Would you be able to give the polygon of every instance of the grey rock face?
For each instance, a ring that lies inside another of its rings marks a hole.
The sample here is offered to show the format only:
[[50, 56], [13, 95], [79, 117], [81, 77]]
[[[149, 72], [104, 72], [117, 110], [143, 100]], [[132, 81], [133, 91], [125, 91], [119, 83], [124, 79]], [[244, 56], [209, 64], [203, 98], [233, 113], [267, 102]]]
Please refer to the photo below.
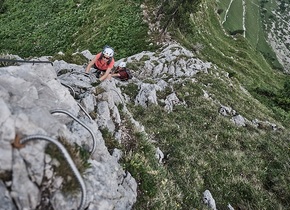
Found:
[[1, 209], [6, 210], [16, 210], [16, 208], [14, 204], [13, 203], [11, 196], [9, 192], [6, 188], [5, 184], [0, 180], [0, 195], [1, 205]]
[[215, 200], [212, 195], [210, 191], [209, 190], [205, 190], [203, 194], [203, 200], [204, 204], [205, 204], [212, 210], [217, 210]]
[[[115, 158], [110, 155], [105, 145], [98, 125], [100, 124], [114, 132], [116, 123], [121, 121], [113, 98], [109, 98], [108, 102], [104, 101], [98, 104], [101, 114], [94, 122], [83, 111], [90, 112], [95, 110], [96, 101], [92, 94], [94, 91], [90, 79], [81, 74], [84, 69], [79, 66], [66, 63], [62, 61], [55, 61], [53, 66], [46, 64], [11, 66], [0, 69], [0, 136], [1, 140], [0, 149], [0, 174], [13, 174], [12, 178], [7, 176], [7, 181], [12, 183], [8, 189], [0, 179], [0, 207], [6, 209], [35, 209], [41, 205], [42, 192], [44, 185], [50, 193], [47, 203], [55, 209], [77, 209], [82, 198], [81, 191], [71, 194], [63, 194], [61, 188], [64, 183], [63, 178], [56, 176], [52, 167], [62, 167], [54, 157], [48, 157], [45, 153], [45, 149], [48, 143], [40, 140], [34, 140], [26, 144], [24, 148], [12, 148], [17, 133], [21, 138], [26, 136], [40, 134], [56, 139], [61, 136], [68, 140], [69, 144], [87, 145], [90, 149], [92, 145], [92, 137], [88, 131], [63, 114], [53, 115], [49, 111], [56, 109], [63, 109], [69, 111], [92, 129], [97, 139], [97, 149], [90, 157], [91, 166], [82, 175], [87, 189], [86, 206], [92, 209], [105, 209], [102, 207], [109, 207], [106, 209], [130, 209], [136, 201], [137, 193], [137, 184], [132, 176], [126, 174]], [[81, 97], [79, 101], [73, 98], [70, 91], [62, 82], [71, 85]], [[80, 74], [70, 72], [66, 74], [57, 76], [58, 71], [71, 68], [75, 71], [79, 70]], [[84, 110], [80, 109], [79, 104], [83, 104]], [[114, 113], [114, 120], [111, 120], [111, 113]], [[99, 104], [104, 104], [103, 108]]]

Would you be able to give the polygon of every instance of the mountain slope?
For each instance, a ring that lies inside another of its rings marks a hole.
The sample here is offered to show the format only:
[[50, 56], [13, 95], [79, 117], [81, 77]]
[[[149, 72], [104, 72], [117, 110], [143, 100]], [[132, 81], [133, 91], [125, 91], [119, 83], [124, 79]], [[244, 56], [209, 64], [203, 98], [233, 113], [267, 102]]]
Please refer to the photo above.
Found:
[[[259, 93], [263, 93], [266, 99], [272, 97], [275, 92], [283, 92], [284, 83], [288, 79], [282, 72], [274, 71], [261, 53], [254, 49], [251, 44], [240, 35], [234, 37], [226, 35], [221, 24], [214, 1], [204, 1], [193, 9], [189, 7], [182, 8], [193, 1], [169, 1], [165, 0], [158, 3], [169, 6], [170, 11], [164, 11], [150, 1], [146, 1], [149, 10], [156, 19], [149, 16], [153, 22], [160, 18], [161, 29], [154, 32], [169, 32], [174, 43], [164, 43], [155, 51], [146, 51], [136, 54], [128, 54], [122, 58], [134, 72], [134, 79], [125, 84], [114, 80], [103, 83], [95, 89], [98, 109], [88, 108], [97, 121], [109, 152], [118, 147], [125, 155], [119, 160], [123, 168], [131, 174], [138, 184], [138, 197], [132, 209], [203, 209], [208, 208], [200, 202], [204, 192], [209, 189], [214, 199], [217, 209], [227, 209], [229, 204], [236, 209], [289, 209], [290, 192], [289, 185], [289, 113], [283, 109], [265, 102]], [[79, 85], [80, 96], [96, 98], [86, 91], [90, 86], [88, 78], [72, 76], [68, 71], [71, 66], [62, 66], [63, 74], [58, 76], [66, 82], [70, 77], [77, 78], [71, 85]], [[101, 4], [100, 8], [105, 9], [106, 5]], [[82, 66], [76, 66], [81, 73]], [[155, 157], [157, 151], [159, 160]]]
[[[236, 209], [240, 208], [251, 209], [269, 209], [274, 208], [287, 209], [289, 197], [288, 181], [288, 159], [289, 131], [271, 116], [271, 111], [248, 93], [238, 80], [229, 78], [227, 73], [214, 64], [200, 60], [179, 44], [169, 44], [155, 52], [143, 52], [118, 61], [125, 61], [134, 68], [134, 78], [128, 82], [121, 82], [117, 80], [107, 81], [94, 88], [94, 77], [83, 75], [83, 67], [61, 61], [54, 61], [54, 68], [58, 77], [47, 84], [45, 82], [56, 75], [45, 78], [45, 67], [22, 66], [32, 74], [37, 68], [43, 76], [42, 82], [36, 86], [38, 80], [31, 75], [32, 80], [27, 83], [36, 87], [30, 101], [25, 89], [17, 89], [10, 100], [9, 94], [5, 94], [4, 100], [13, 118], [15, 110], [25, 115], [32, 115], [36, 113], [22, 107], [27, 103], [32, 105], [35, 100], [39, 106], [38, 115], [52, 106], [63, 107], [62, 103], [54, 104], [56, 100], [49, 100], [42, 87], [48, 91], [48, 96], [65, 94], [70, 101], [59, 98], [78, 116], [87, 123], [91, 123], [99, 139], [104, 139], [106, 148], [98, 143], [96, 152], [87, 160], [91, 163], [83, 174], [89, 192], [99, 192], [95, 195], [103, 194], [98, 202], [93, 202], [90, 195], [88, 199], [91, 208], [101, 205], [122, 209], [122, 205], [131, 205], [135, 195], [121, 190], [127, 197], [122, 200], [115, 199], [114, 203], [108, 202], [115, 192], [114, 184], [123, 183], [120, 168], [118, 177], [114, 172], [109, 176], [112, 165], [116, 164], [117, 157], [123, 169], [133, 176], [138, 184], [137, 199], [132, 209], [171, 209], [206, 208], [200, 201], [205, 190], [210, 190], [218, 209], [225, 209], [229, 204]], [[65, 121], [70, 130], [66, 131], [65, 127], [53, 125], [50, 121], [55, 119], [48, 115], [48, 120], [36, 116], [27, 118], [27, 122], [18, 125], [17, 130], [23, 134], [42, 132], [54, 135], [61, 134], [70, 139], [75, 139], [78, 146], [91, 145], [91, 138], [84, 137], [84, 129], [69, 121]], [[63, 198], [61, 190], [57, 188], [57, 194], [41, 194], [56, 207], [67, 201], [76, 207], [78, 199], [71, 200], [70, 196]], [[75, 101], [62, 89], [50, 88], [63, 84], [76, 92]], [[27, 77], [19, 71], [19, 67], [1, 69], [2, 74], [13, 71], [20, 72], [16, 75]], [[78, 109], [76, 102], [80, 102], [92, 118], [93, 122]], [[42, 168], [41, 161], [31, 164], [20, 164], [24, 167]], [[14, 191], [24, 193], [18, 186], [14, 176], [12, 180]], [[30, 119], [41, 121], [35, 128], [29, 127]], [[12, 140], [4, 126], [5, 145]], [[26, 153], [28, 163], [32, 154], [28, 149], [24, 150], [20, 149], [21, 153]], [[18, 100], [11, 108], [8, 101], [23, 97], [27, 100]], [[57, 126], [46, 131], [37, 126]], [[39, 184], [45, 186], [53, 192], [57, 186]], [[6, 182], [10, 180], [2, 170], [1, 176]], [[5, 117], [3, 125], [11, 126], [9, 119]], [[28, 174], [24, 176], [33, 176], [40, 180], [41, 174], [34, 175]], [[18, 205], [23, 207], [28, 204], [16, 201]], [[34, 206], [38, 204], [36, 198], [30, 205]], [[1, 82], [1, 87], [13, 79]], [[56, 152], [50, 154], [53, 158], [57, 158]], [[15, 156], [15, 160], [22, 160], [21, 156]], [[54, 132], [59, 127], [64, 131]], [[9, 167], [0, 169], [10, 171]], [[70, 180], [65, 179], [63, 186]], [[39, 100], [34, 96], [39, 93]], [[129, 175], [124, 176], [132, 181]], [[83, 141], [77, 140], [79, 135]], [[13, 174], [17, 174], [15, 170], [13, 166]], [[3, 166], [9, 166], [7, 161]], [[103, 170], [98, 172], [98, 166]], [[34, 146], [40, 145], [35, 141]], [[9, 86], [13, 87], [13, 82]], [[40, 203], [40, 207], [45, 203]]]
[[236, 1], [222, 0], [218, 2], [218, 12], [220, 16], [222, 24], [226, 31], [231, 35], [240, 34], [244, 36], [254, 48], [263, 53], [263, 54], [274, 68], [289, 72], [289, 62], [288, 58], [289, 52], [289, 38], [288, 34], [289, 30], [288, 24], [289, 20], [289, 4], [284, 1]]
[[[213, 65], [208, 72], [199, 73], [192, 79], [186, 77], [182, 79], [171, 77], [166, 74], [154, 76], [159, 69], [176, 69], [184, 62], [177, 61], [172, 63], [163, 62], [158, 58], [156, 62], [150, 59], [144, 69], [147, 73], [143, 79], [151, 84], [158, 84], [161, 78], [171, 84], [167, 94], [160, 90], [158, 99], [158, 106], [149, 104], [147, 108], [132, 106], [130, 110], [134, 110], [134, 117], [145, 126], [145, 130], [149, 135], [149, 141], [161, 149], [166, 155], [164, 168], [158, 169], [154, 168], [156, 179], [160, 182], [157, 193], [150, 196], [148, 185], [140, 186], [142, 190], [141, 200], [137, 200], [137, 209], [150, 208], [173, 209], [187, 209], [191, 207], [202, 208], [199, 202], [202, 192], [207, 189], [211, 191], [216, 201], [218, 209], [225, 209], [229, 202], [235, 208], [256, 209], [287, 208], [288, 204], [289, 189], [285, 189], [281, 195], [274, 190], [278, 183], [289, 183], [287, 176], [287, 158], [289, 141], [288, 137], [289, 131], [278, 122], [269, 116], [275, 117], [271, 111], [249, 94], [238, 80], [229, 78], [227, 72], [220, 68]], [[176, 95], [177, 104], [170, 113], [166, 113], [161, 107], [171, 93]], [[136, 149], [141, 157], [134, 157], [134, 162], [150, 159], [150, 155]], [[133, 168], [133, 175], [140, 175], [143, 168], [147, 168], [147, 162], [146, 166]], [[277, 175], [279, 180], [274, 185], [270, 184]], [[145, 202], [146, 195], [151, 202]], [[283, 170], [279, 172], [275, 170], [276, 167]], [[273, 193], [279, 197], [274, 198]], [[176, 67], [170, 67], [174, 63]], [[151, 75], [149, 81], [147, 75]]]
[[[269, 6], [270, 2], [265, 3], [263, 12], [264, 16], [264, 20], [263, 21], [266, 26], [265, 29], [267, 33], [267, 39], [272, 48], [276, 54], [279, 62], [283, 65], [285, 72], [289, 73], [290, 65], [289, 66], [290, 61], [289, 59], [290, 51], [290, 47], [289, 43], [290, 39], [289, 34], [289, 29], [290, 31], [289, 24], [290, 18], [289, 3], [282, 1], [277, 1], [277, 5], [275, 9]], [[272, 4], [276, 1], [270, 3]]]
[[184, 44], [189, 49], [195, 50], [198, 56], [213, 63], [214, 63], [227, 72], [231, 78], [236, 79], [253, 95], [258, 99], [269, 105], [278, 119], [285, 122], [284, 124], [287, 125], [289, 119], [288, 114], [281, 110], [277, 109], [276, 104], [272, 105], [268, 100], [270, 94], [275, 97], [281, 97], [276, 93], [283, 92], [284, 86], [288, 82], [288, 77], [284, 73], [272, 69], [268, 62], [259, 51], [252, 47], [250, 43], [239, 34], [235, 37], [229, 36], [224, 31], [217, 14], [215, 4], [211, 4], [210, 3], [205, 3], [199, 8], [199, 12], [191, 14], [188, 18], [191, 25], [187, 32], [175, 30], [173, 31], [174, 37]]

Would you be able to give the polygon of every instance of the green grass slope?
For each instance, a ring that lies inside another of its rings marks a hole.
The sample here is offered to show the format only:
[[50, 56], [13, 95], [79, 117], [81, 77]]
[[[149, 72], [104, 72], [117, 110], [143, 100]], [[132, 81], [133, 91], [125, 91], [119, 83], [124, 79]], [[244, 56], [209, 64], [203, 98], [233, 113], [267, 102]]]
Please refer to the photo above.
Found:
[[[192, 15], [187, 17], [191, 27], [184, 30], [178, 30], [174, 22], [171, 26], [175, 38], [189, 48], [198, 52], [197, 56], [213, 63], [218, 68], [206, 74], [199, 74], [196, 78], [197, 82], [185, 81], [181, 84], [175, 84], [173, 88], [179, 99], [187, 103], [187, 108], [181, 105], [174, 108], [173, 112], [168, 114], [159, 106], [152, 106], [145, 108], [133, 106], [129, 109], [134, 112], [134, 117], [144, 125], [148, 134], [153, 138], [155, 143], [150, 146], [160, 147], [168, 156], [164, 166], [159, 167], [154, 163], [153, 152], [146, 147], [141, 146], [133, 152], [134, 161], [138, 166], [131, 165], [131, 171], [140, 181], [140, 196], [134, 209], [206, 209], [201, 202], [202, 192], [207, 189], [211, 191], [216, 201], [218, 209], [226, 209], [229, 203], [236, 209], [289, 209], [290, 205], [289, 150], [289, 113], [270, 107], [257, 97], [257, 88], [272, 90], [281, 90], [287, 77], [280, 72], [273, 70], [260, 52], [241, 36], [235, 38], [227, 36], [222, 29], [214, 1], [204, 1]], [[275, 131], [270, 126], [262, 125], [257, 128], [253, 126], [237, 127], [227, 118], [221, 116], [218, 112], [220, 104], [231, 107], [243, 116], [250, 120], [258, 119], [271, 122], [282, 128]], [[202, 95], [204, 90], [213, 98], [213, 102]], [[159, 97], [163, 98], [165, 93], [160, 93]]]
[[148, 44], [147, 35], [147, 27], [142, 20], [140, 4], [138, 2], [122, 0], [118, 1], [105, 1], [101, 0], [93, 1], [78, 0], [64, 1], [66, 0], [54, 1], [50, 0], [46, 1], [36, 0], [32, 1], [28, 0], [24, 1], [2, 0], [1, 3], [5, 10], [0, 11], [0, 48], [2, 52], [7, 52], [24, 57], [47, 55], [53, 55], [61, 51], [71, 53], [88, 49], [93, 53], [97, 53], [102, 49], [104, 45], [109, 45], [115, 48], [117, 59], [139, 52], [142, 49], [150, 49]]
[[265, 11], [271, 11], [275, 8], [277, 3], [274, 1], [264, 1], [252, 0], [236, 1], [222, 0], [218, 1], [217, 5], [221, 20], [222, 20], [223, 26], [228, 33], [232, 35], [239, 34], [243, 34], [248, 40], [250, 44], [264, 55], [273, 68], [282, 69], [281, 65], [279, 63], [276, 58], [275, 54], [267, 42], [266, 38], [265, 27], [263, 24], [263, 20], [265, 20], [269, 17], [265, 17]]
[[[210, 9], [201, 8], [200, 11], [194, 14], [189, 18], [191, 23], [191, 31], [187, 33], [175, 30], [176, 37], [187, 46], [190, 48], [198, 51], [200, 56], [209, 61], [217, 65], [222, 69], [226, 71], [232, 79], [236, 79], [251, 93], [260, 99], [267, 100], [268, 95], [277, 92], [281, 92], [286, 81], [289, 80], [287, 76], [280, 72], [272, 69], [271, 65], [265, 60], [264, 56], [249, 43], [248, 39], [244, 39], [240, 34], [234, 37], [226, 35], [222, 28], [223, 28], [217, 15], [216, 10], [217, 6], [211, 6]], [[274, 111], [277, 118], [282, 121], [284, 120], [284, 124], [287, 125], [289, 121], [289, 114]], [[262, 91], [257, 92], [257, 90], [263, 90], [270, 93], [261, 96]], [[202, 45], [202, 50], [197, 49], [199, 45]], [[275, 110], [277, 108], [271, 107]]]
[[230, 33], [233, 34], [238, 33], [238, 32], [243, 30], [243, 10], [239, 9], [242, 8], [243, 8], [242, 1], [231, 1], [227, 3], [229, 4], [224, 6], [226, 6], [226, 10], [222, 13], [224, 14], [222, 21], [225, 28], [231, 29]]

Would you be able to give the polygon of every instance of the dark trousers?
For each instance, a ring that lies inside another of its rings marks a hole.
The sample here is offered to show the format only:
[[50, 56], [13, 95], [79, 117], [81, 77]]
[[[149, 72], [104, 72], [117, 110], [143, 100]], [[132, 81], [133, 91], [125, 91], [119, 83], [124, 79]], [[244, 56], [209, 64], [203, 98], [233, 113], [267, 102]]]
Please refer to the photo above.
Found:
[[99, 69], [94, 63], [93, 67], [95, 70], [96, 68], [96, 70], [95, 74], [98, 79], [103, 73], [105, 73], [106, 70], [103, 70]]

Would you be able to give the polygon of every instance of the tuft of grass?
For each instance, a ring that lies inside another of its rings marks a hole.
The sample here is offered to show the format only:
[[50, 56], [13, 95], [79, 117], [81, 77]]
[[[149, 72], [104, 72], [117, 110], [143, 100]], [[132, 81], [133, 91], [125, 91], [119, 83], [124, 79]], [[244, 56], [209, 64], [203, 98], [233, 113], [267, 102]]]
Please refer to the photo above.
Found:
[[50, 59], [52, 62], [56, 60], [63, 60], [69, 63], [71, 63], [79, 65], [87, 64], [88, 63], [88, 59], [80, 53], [67, 52], [64, 54], [60, 54], [58, 53], [56, 54]]
[[[54, 144], [48, 144], [46, 149], [46, 153], [60, 162], [60, 166], [54, 168], [56, 174], [64, 178], [64, 184], [62, 187], [63, 192], [74, 192], [79, 189], [79, 184], [72, 171], [70, 167], [67, 163], [61, 152]], [[88, 160], [90, 155], [88, 151], [87, 151], [83, 148], [77, 145], [72, 145], [68, 143], [66, 139], [62, 137], [59, 137], [59, 140], [64, 146], [70, 155], [79, 171], [82, 173], [88, 168], [90, 167], [90, 164], [86, 161]]]
[[12, 180], [12, 172], [10, 171], [4, 171], [0, 173], [0, 180], [5, 181], [3, 182], [10, 181]]
[[115, 148], [119, 148], [119, 150], [121, 146], [119, 144], [115, 139], [113, 135], [111, 134], [107, 128], [103, 129], [101, 129], [101, 132], [105, 142], [105, 144], [107, 148], [111, 155], [112, 153]]
[[120, 89], [123, 91], [121, 92], [129, 96], [131, 101], [133, 102], [136, 97], [138, 93], [138, 85], [137, 85], [133, 83], [129, 83], [128, 85], [120, 87]]
[[101, 88], [103, 87], [96, 86], [95, 92], [95, 96], [99, 96], [98, 95], [103, 93], [104, 91], [105, 93], [105, 89]]
[[145, 64], [143, 63], [145, 62], [138, 61], [134, 61], [127, 64], [127, 66], [128, 68], [133, 70], [134, 71], [138, 71], [138, 70], [143, 68]]
[[144, 55], [140, 60], [142, 63], [148, 60], [150, 60], [150, 57], [148, 55]]
[[0, 60], [0, 67], [13, 66], [18, 66], [18, 63], [14, 61], [13, 61], [15, 58], [14, 56], [6, 53], [2, 53], [1, 55], [0, 53], [0, 59], [7, 59], [11, 60], [11, 61], [2, 61]]

